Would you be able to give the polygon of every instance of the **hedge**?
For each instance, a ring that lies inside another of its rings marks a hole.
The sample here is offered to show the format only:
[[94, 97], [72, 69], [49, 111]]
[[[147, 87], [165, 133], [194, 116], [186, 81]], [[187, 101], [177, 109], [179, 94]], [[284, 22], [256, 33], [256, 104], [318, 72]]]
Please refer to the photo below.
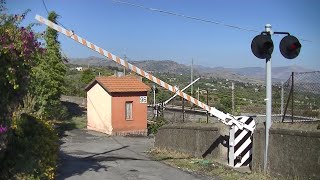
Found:
[[59, 147], [57, 134], [51, 123], [47, 121], [39, 119], [31, 115], [26, 114], [22, 114], [12, 119], [12, 129], [8, 136], [8, 143], [6, 148], [5, 155], [1, 160], [0, 169], [1, 178], [6, 179], [54, 179], [57, 166], [58, 152]]

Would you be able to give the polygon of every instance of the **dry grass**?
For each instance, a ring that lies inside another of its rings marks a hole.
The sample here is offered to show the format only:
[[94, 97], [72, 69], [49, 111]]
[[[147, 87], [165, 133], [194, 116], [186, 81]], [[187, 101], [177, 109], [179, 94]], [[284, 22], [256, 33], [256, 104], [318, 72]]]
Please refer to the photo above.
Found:
[[211, 160], [199, 158], [193, 158], [190, 154], [173, 151], [156, 149], [152, 149], [149, 154], [154, 160], [162, 162], [169, 165], [195, 174], [204, 175], [215, 178], [226, 180], [262, 180], [277, 179], [272, 177], [257, 173], [242, 173], [235, 170], [229, 167], [226, 167], [215, 162]]

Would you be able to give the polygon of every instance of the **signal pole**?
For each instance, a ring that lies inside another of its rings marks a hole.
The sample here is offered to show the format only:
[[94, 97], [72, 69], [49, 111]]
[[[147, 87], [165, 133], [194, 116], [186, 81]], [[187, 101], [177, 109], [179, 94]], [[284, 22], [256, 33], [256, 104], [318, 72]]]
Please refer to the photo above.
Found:
[[265, 67], [266, 71], [266, 107], [265, 136], [265, 140], [264, 163], [264, 173], [267, 173], [268, 152], [269, 136], [269, 130], [271, 126], [272, 100], [272, 93], [271, 64], [271, 55], [273, 51], [274, 45], [270, 35], [277, 34], [283, 34], [287, 35], [280, 42], [280, 51], [283, 56], [288, 59], [294, 59], [299, 55], [301, 47], [302, 47], [298, 39], [287, 32], [272, 32], [270, 24], [265, 24], [265, 31], [258, 35], [252, 40], [251, 49], [254, 55], [260, 59], [266, 59], [266, 63]]
[[282, 117], [284, 114], [284, 106], [283, 108], [284, 102], [284, 82], [281, 82], [281, 113]]
[[[266, 104], [266, 109], [265, 134], [265, 144], [264, 163], [264, 172], [267, 173], [267, 167], [268, 153], [269, 135], [269, 130], [271, 126], [271, 122], [272, 102], [272, 87], [271, 70], [272, 66], [271, 65], [271, 53], [270, 56], [267, 56], [266, 61], [266, 100], [265, 98]], [[270, 35], [272, 34], [271, 27], [271, 25], [270, 24], [266, 24], [265, 27], [265, 31]]]

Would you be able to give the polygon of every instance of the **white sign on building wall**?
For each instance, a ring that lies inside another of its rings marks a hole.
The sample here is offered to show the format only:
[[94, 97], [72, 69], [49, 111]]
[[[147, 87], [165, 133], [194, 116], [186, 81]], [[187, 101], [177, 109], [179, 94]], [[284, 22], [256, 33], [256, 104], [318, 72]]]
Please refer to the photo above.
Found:
[[147, 96], [140, 96], [140, 103], [147, 103]]

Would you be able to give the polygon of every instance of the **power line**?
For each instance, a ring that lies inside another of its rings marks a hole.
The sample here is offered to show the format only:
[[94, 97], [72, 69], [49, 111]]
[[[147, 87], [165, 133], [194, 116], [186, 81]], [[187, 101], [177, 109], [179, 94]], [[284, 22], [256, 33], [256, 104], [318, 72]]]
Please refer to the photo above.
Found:
[[260, 31], [253, 29], [246, 28], [234, 25], [228, 24], [213, 20], [204, 19], [192, 16], [190, 16], [173, 12], [163, 10], [159, 9], [146, 7], [141, 5], [138, 5], [136, 4], [123, 1], [115, 0], [111, 0], [114, 2], [129, 5], [135, 7], [152, 11], [154, 11], [158, 12], [175, 16], [183, 17], [184, 18], [191, 19], [203, 22], [214, 24], [221, 25], [231, 28], [248, 31], [253, 32], [260, 32]]
[[48, 15], [49, 13], [49, 12], [45, 3], [44, 0], [42, 0], [43, 6], [44, 6], [47, 13]]
[[[111, 0], [116, 3], [124, 4], [135, 7], [151, 11], [167, 14], [184, 18], [195, 20], [203, 22], [208, 23], [225, 26], [226, 27], [242, 30], [252, 32], [256, 32], [260, 33], [261, 31], [255, 29], [251, 29], [238, 26], [221, 22], [214, 20], [210, 20], [196, 17], [182, 14], [177, 13], [169, 11], [153, 8], [147, 7], [140, 5], [124, 1], [116, 0]], [[299, 37], [299, 40], [308, 42], [312, 42], [312, 41], [304, 39], [300, 39]]]
[[[42, 0], [43, 5], [48, 15], [49, 15], [49, 12], [47, 7], [44, 1], [45, 0]], [[57, 20], [55, 21], [59, 24], [64, 28], [67, 29], [69, 28], [67, 28], [61, 23]]]

